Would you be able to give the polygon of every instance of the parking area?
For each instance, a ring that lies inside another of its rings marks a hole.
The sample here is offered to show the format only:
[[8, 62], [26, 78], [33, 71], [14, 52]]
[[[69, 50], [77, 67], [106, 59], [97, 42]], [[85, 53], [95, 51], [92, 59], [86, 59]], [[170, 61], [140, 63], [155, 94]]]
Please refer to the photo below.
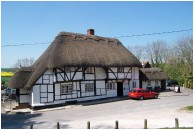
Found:
[[2, 114], [2, 120], [1, 122], [2, 128], [29, 128], [29, 124], [34, 124], [34, 128], [47, 129], [56, 128], [56, 123], [59, 122], [61, 128], [81, 129], [86, 128], [87, 124], [87, 120], [91, 122], [91, 128], [98, 128], [105, 129], [114, 128], [114, 123], [118, 119], [120, 128], [137, 128], [141, 129], [143, 126], [144, 119], [148, 119], [148, 128], [155, 128], [174, 127], [175, 124], [174, 119], [178, 117], [181, 127], [193, 127], [193, 112], [181, 111], [180, 108], [187, 106], [193, 105], [193, 94], [191, 90], [186, 90], [186, 89], [181, 91], [181, 93], [175, 93], [171, 91], [161, 93], [158, 99], [150, 99], [141, 101], [139, 100], [134, 100], [128, 99], [120, 100], [116, 99], [112, 101], [102, 102], [102, 101], [89, 102], [81, 103], [74, 105], [70, 105], [68, 108], [56, 110], [41, 111], [37, 111], [32, 114], [14, 114], [10, 115]]

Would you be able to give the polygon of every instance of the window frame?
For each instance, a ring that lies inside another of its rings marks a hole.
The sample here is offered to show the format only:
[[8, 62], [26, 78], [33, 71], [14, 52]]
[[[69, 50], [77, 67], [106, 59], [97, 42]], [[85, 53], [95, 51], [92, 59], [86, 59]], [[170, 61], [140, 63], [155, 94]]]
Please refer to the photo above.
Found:
[[115, 90], [116, 88], [115, 87], [115, 83], [113, 82], [107, 82], [106, 85], [106, 90]]
[[124, 67], [117, 67], [117, 72], [120, 73], [124, 73]]
[[94, 83], [86, 83], [85, 86], [85, 92], [94, 92]]
[[60, 87], [60, 94], [63, 95], [68, 95], [73, 93], [73, 84], [61, 84]]

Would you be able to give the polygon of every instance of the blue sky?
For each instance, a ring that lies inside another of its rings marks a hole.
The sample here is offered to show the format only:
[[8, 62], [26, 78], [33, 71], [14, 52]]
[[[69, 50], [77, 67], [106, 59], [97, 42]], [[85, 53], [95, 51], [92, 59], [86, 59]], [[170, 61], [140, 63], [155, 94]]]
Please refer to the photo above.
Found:
[[[25, 2], [5, 1], [1, 3], [1, 46], [7, 45], [22, 44], [44, 43], [48, 43], [52, 42], [58, 33], [63, 31], [68, 32], [72, 32], [86, 34], [87, 29], [91, 28], [95, 29], [95, 35], [107, 37], [112, 37], [127, 36], [137, 34], [160, 32], [172, 31], [186, 29], [193, 29], [193, 1], [185, 2], [170, 2], [166, 1], [160, 2], [133, 2], [129, 1], [121, 2], [88, 2], [90, 1], [82, 2], [69, 2], [65, 1], [55, 2]], [[1, 67], [11, 67], [16, 63], [17, 59], [34, 57], [36, 60], [45, 50], [49, 44], [41, 44], [41, 45], [9, 47], [1, 47]], [[178, 39], [178, 38], [192, 34], [192, 31], [176, 33], [167, 34], [135, 37], [124, 37], [118, 39], [126, 46], [145, 45], [148, 43], [158, 40], [164, 40], [167, 42], [172, 43]]]

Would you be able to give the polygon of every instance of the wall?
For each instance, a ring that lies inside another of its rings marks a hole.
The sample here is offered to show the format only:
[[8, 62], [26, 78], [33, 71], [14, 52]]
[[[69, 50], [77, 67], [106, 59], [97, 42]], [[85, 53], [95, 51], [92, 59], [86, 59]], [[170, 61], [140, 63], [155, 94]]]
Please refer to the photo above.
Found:
[[[106, 90], [106, 83], [105, 78], [106, 80], [106, 74], [104, 69], [100, 67], [96, 67], [95, 70], [95, 74], [85, 74], [85, 79], [83, 79], [83, 71], [82, 73], [83, 68], [78, 68], [78, 72], [70, 71], [65, 74], [67, 75], [64, 74], [62, 70], [57, 70], [57, 76], [53, 70], [49, 69], [42, 75], [32, 88], [32, 97], [30, 102], [32, 107], [33, 106], [42, 106], [47, 105], [64, 103], [67, 101], [75, 101], [73, 100], [82, 101], [91, 100], [110, 97], [116, 97], [117, 95], [117, 82], [116, 78], [117, 78], [119, 82], [123, 82], [123, 95], [127, 97], [129, 90], [131, 86], [131, 82], [133, 81], [137, 82], [137, 87], [139, 84], [139, 68], [135, 67], [125, 67], [123, 73], [118, 73], [116, 67], [113, 67], [108, 70], [108, 74], [109, 80], [107, 80], [107, 82], [114, 82], [115, 86], [115, 89], [111, 90]], [[61, 95], [60, 84], [72, 84], [73, 88], [73, 94], [71, 95]], [[85, 92], [85, 84], [87, 83], [94, 83], [96, 88], [95, 92]]]
[[[151, 84], [152, 87], [157, 86], [161, 86], [161, 82], [162, 81], [158, 80], [158, 85], [155, 84], [155, 80], [153, 80], [152, 79]], [[148, 86], [148, 81], [142, 81], [142, 88], [147, 88]]]
[[19, 94], [20, 94], [19, 98], [19, 102], [22, 103], [29, 103], [30, 102], [30, 98], [29, 93], [26, 89], [21, 88]]

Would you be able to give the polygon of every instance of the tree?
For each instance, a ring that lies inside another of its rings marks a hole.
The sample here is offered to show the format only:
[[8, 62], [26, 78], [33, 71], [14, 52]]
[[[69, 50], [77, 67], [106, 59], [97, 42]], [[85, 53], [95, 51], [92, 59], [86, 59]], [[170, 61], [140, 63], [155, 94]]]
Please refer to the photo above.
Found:
[[172, 47], [168, 60], [166, 65], [165, 66], [165, 70], [168, 74], [171, 79], [176, 79], [179, 83], [181, 85], [185, 84], [186, 87], [190, 88], [194, 87], [192, 86], [193, 82], [193, 46], [193, 38], [190, 36], [186, 37], [185, 37], [178, 39], [176, 43]]
[[127, 50], [130, 50], [136, 57], [138, 59], [141, 61], [141, 60], [145, 59], [145, 47], [143, 46], [133, 46], [135, 47], [131, 46], [126, 47], [129, 49]]
[[24, 67], [28, 67], [33, 65], [35, 61], [34, 58], [26, 58], [22, 59], [18, 59], [17, 61], [13, 66], [13, 67], [16, 72], [19, 68]]
[[148, 43], [146, 48], [147, 56], [150, 61], [152, 66], [159, 67], [160, 64], [164, 64], [166, 63], [168, 59], [169, 51], [167, 44], [165, 41], [155, 41], [151, 43]]

